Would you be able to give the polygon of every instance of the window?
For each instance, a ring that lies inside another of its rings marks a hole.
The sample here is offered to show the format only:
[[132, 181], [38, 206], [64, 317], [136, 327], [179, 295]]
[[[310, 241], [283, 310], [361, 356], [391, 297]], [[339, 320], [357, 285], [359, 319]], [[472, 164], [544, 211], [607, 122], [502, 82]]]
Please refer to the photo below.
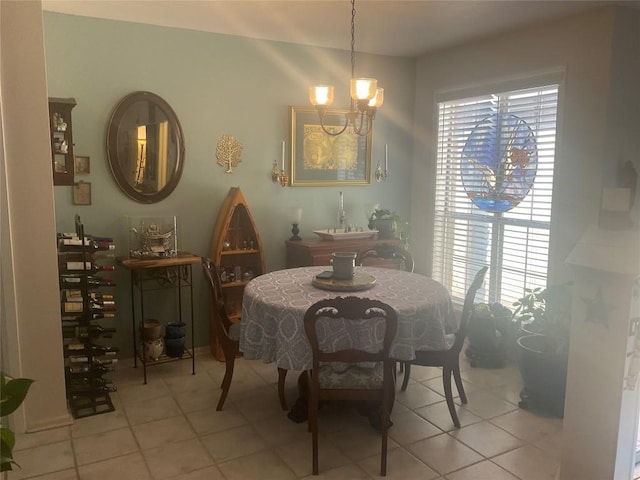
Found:
[[546, 285], [556, 133], [558, 85], [540, 87], [438, 103], [438, 136], [437, 140], [433, 264], [433, 277], [448, 288], [454, 300], [461, 302], [476, 272], [484, 265], [490, 265], [488, 280], [476, 298], [477, 302], [500, 302], [508, 307], [524, 294], [524, 289]]

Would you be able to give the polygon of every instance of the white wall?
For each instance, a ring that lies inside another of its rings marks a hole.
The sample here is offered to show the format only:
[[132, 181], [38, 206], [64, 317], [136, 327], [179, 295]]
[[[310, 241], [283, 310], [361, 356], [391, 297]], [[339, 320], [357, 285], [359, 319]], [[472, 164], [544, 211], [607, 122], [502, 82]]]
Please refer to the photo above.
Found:
[[71, 419], [66, 408], [55, 240], [55, 221], [48, 123], [48, 114], [41, 11], [40, 2], [1, 1], [0, 6], [0, 38], [2, 129], [3, 136], [1, 200], [1, 299], [2, 306], [1, 333], [3, 338], [2, 369], [13, 376], [35, 379], [22, 409], [11, 417], [17, 432], [32, 431], [69, 423]]

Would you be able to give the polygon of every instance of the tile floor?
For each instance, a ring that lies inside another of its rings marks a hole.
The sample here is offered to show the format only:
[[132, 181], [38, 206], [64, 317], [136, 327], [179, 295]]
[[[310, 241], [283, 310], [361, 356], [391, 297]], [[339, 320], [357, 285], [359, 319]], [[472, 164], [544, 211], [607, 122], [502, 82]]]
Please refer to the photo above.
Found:
[[[117, 411], [77, 420], [70, 426], [18, 436], [15, 457], [23, 468], [9, 474], [9, 480], [28, 479], [51, 480], [170, 480], [303, 479], [378, 479], [380, 437], [369, 425], [367, 419], [345, 406], [326, 406], [320, 412], [320, 477], [311, 477], [311, 446], [306, 424], [292, 423], [278, 405], [275, 365], [238, 359], [229, 397], [222, 412], [214, 411], [225, 366], [203, 353], [196, 356], [196, 375], [191, 375], [190, 360], [148, 367], [149, 383], [143, 386], [141, 368], [133, 369], [131, 361], [122, 361], [113, 378], [119, 390], [113, 396]], [[454, 429], [444, 400], [439, 368], [413, 367], [411, 382], [406, 392], [398, 392], [392, 416], [394, 424], [390, 431], [387, 478], [407, 480], [552, 480], [559, 463], [558, 455], [563, 421], [534, 415], [517, 407], [520, 379], [516, 366], [497, 369], [472, 368], [463, 360], [463, 375], [469, 403], [458, 410], [462, 428]], [[287, 381], [287, 395], [290, 405], [295, 401], [297, 372], [290, 372]]]

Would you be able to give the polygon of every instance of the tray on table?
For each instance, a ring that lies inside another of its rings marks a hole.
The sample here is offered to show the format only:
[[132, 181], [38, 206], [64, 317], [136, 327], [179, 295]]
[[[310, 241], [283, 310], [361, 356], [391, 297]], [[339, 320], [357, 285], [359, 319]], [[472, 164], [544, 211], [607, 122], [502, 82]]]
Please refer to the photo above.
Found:
[[332, 277], [327, 279], [314, 276], [311, 283], [316, 287], [324, 290], [348, 292], [353, 291], [360, 291], [367, 290], [375, 286], [376, 280], [373, 275], [356, 271], [353, 278], [348, 280], [337, 279]]

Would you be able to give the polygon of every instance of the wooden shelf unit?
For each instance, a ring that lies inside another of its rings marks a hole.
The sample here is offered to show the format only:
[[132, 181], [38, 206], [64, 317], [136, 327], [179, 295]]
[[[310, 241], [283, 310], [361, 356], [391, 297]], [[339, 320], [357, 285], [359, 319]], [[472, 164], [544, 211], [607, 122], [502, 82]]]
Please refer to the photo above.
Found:
[[[220, 209], [214, 228], [209, 257], [221, 274], [223, 294], [227, 314], [232, 321], [239, 323], [242, 309], [242, 299], [245, 287], [251, 279], [266, 272], [263, 248], [259, 233], [254, 220], [251, 214], [246, 200], [239, 187], [231, 187]], [[213, 356], [220, 361], [224, 361], [224, 355], [216, 340], [212, 328], [210, 348]], [[217, 314], [214, 310], [213, 315]]]

